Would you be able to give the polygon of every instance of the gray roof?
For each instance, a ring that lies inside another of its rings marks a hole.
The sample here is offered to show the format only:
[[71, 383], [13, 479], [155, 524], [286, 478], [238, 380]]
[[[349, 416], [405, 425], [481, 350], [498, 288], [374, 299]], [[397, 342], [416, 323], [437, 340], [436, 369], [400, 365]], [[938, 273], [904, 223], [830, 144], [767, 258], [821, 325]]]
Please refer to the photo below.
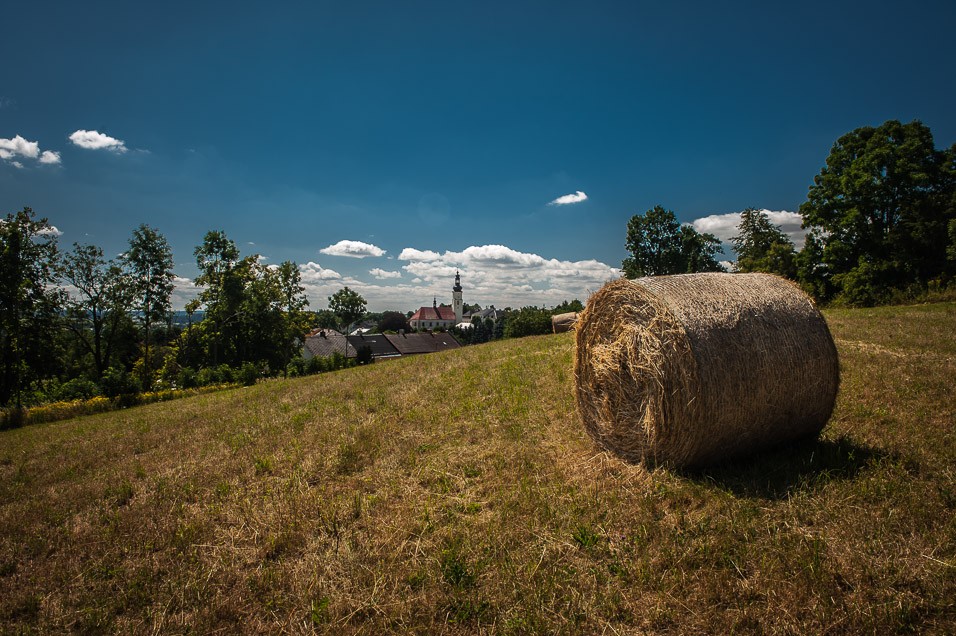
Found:
[[304, 342], [304, 347], [312, 357], [329, 357], [336, 351], [348, 357], [355, 357], [355, 349], [348, 344], [344, 335], [332, 329], [326, 329], [324, 330], [319, 330], [315, 333], [307, 337]]
[[361, 334], [347, 337], [350, 347], [355, 351], [362, 347], [366, 346], [371, 349], [373, 357], [394, 357], [400, 355], [399, 351], [393, 346], [383, 334]]
[[385, 338], [403, 355], [426, 353], [431, 353], [439, 351], [460, 348], [460, 343], [449, 333], [440, 333], [417, 333], [395, 334], [385, 334]]

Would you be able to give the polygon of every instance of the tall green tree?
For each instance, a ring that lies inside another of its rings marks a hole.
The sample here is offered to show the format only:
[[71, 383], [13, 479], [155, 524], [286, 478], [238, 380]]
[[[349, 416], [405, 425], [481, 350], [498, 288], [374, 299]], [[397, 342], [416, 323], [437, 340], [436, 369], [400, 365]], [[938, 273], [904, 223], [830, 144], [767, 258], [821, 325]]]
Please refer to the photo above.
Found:
[[58, 259], [57, 232], [45, 218], [36, 219], [32, 209], [26, 206], [21, 212], [6, 215], [0, 222], [0, 361], [0, 405], [14, 404], [17, 408], [21, 408], [24, 389], [51, 371], [52, 361], [56, 358], [53, 335], [57, 332], [58, 317], [65, 295], [56, 285], [58, 278]]
[[143, 328], [144, 357], [142, 385], [148, 391], [152, 383], [152, 376], [150, 358], [150, 344], [153, 324], [164, 320], [171, 310], [170, 299], [174, 280], [172, 251], [166, 238], [155, 229], [143, 224], [134, 231], [129, 243], [129, 248], [123, 259], [132, 284], [132, 289], [135, 298], [133, 304]]
[[817, 273], [827, 279], [820, 284], [852, 303], [871, 304], [886, 298], [889, 289], [927, 281], [947, 271], [947, 227], [954, 214], [952, 203], [955, 182], [947, 167], [950, 152], [936, 150], [930, 129], [918, 120], [905, 124], [891, 119], [878, 127], [860, 127], [840, 137], [832, 147], [825, 166], [816, 177], [800, 210], [804, 226], [821, 250], [822, 268]]
[[68, 303], [67, 323], [77, 340], [92, 358], [94, 378], [99, 381], [110, 365], [116, 344], [133, 299], [133, 286], [129, 275], [124, 272], [116, 261], [105, 259], [101, 247], [75, 244], [73, 250], [65, 255], [63, 261], [64, 280], [75, 290]]
[[773, 224], [766, 213], [751, 207], [742, 212], [737, 235], [730, 241], [737, 255], [736, 270], [742, 272], [763, 272], [775, 274], [792, 279], [796, 277], [797, 261], [793, 242], [782, 231], [779, 226]]
[[329, 309], [335, 314], [343, 328], [347, 331], [350, 326], [361, 318], [366, 314], [367, 301], [360, 295], [347, 286], [328, 297], [329, 303]]
[[203, 288], [198, 297], [197, 306], [205, 309], [204, 321], [197, 326], [205, 342], [209, 345], [206, 349], [209, 358], [206, 363], [216, 366], [222, 362], [235, 362], [236, 354], [237, 328], [246, 275], [252, 264], [248, 259], [244, 262], [240, 258], [240, 253], [234, 242], [221, 231], [208, 231], [204, 237], [203, 243], [193, 251], [200, 274], [195, 280], [196, 285]]
[[621, 263], [626, 278], [723, 270], [717, 259], [721, 249], [720, 240], [711, 234], [697, 232], [692, 226], [681, 226], [673, 212], [658, 205], [642, 215], [635, 215], [628, 221], [625, 247], [632, 254]]

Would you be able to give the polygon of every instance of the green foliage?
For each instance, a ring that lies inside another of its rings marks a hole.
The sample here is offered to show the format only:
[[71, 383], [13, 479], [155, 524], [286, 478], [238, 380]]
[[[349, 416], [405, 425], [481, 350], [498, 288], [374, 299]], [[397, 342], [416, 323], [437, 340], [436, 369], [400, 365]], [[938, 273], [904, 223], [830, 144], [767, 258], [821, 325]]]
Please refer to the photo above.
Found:
[[139, 380], [125, 369], [120, 367], [111, 367], [105, 371], [99, 381], [100, 388], [103, 395], [109, 398], [115, 398], [121, 396], [128, 396], [138, 394], [142, 389]]
[[736, 270], [742, 272], [766, 272], [792, 279], [797, 277], [797, 255], [792, 242], [776, 225], [772, 224], [766, 213], [754, 208], [748, 208], [742, 212], [737, 235], [730, 240], [737, 255]]
[[255, 364], [247, 361], [242, 364], [235, 376], [235, 380], [239, 383], [245, 386], [255, 385], [260, 376], [260, 374]]
[[60, 385], [56, 393], [56, 399], [60, 401], [69, 401], [87, 399], [94, 397], [100, 394], [100, 387], [94, 382], [84, 377], [76, 377]]
[[12, 403], [18, 407], [22, 404], [22, 393], [35, 382], [53, 375], [57, 367], [54, 335], [57, 331], [60, 309], [64, 301], [64, 293], [56, 288], [58, 260], [57, 233], [45, 218], [37, 220], [31, 208], [24, 208], [21, 212], [7, 215], [5, 219], [0, 219], [0, 407]]
[[504, 328], [504, 336], [510, 338], [551, 333], [552, 329], [551, 317], [553, 313], [548, 309], [529, 306], [509, 313]]
[[75, 295], [67, 303], [67, 324], [78, 344], [91, 356], [93, 377], [100, 378], [108, 367], [120, 363], [120, 348], [126, 352], [126, 357], [133, 357], [136, 346], [136, 336], [128, 329], [130, 320], [129, 311], [132, 307], [134, 290], [132, 277], [122, 270], [119, 262], [105, 259], [101, 248], [91, 245], [74, 244], [74, 249], [65, 255], [63, 269], [65, 282], [74, 287]]
[[551, 313], [554, 315], [562, 314], [564, 313], [579, 312], [583, 311], [584, 307], [583, 303], [577, 299], [570, 301], [564, 301], [559, 305], [555, 306]]
[[150, 348], [151, 328], [154, 322], [161, 322], [171, 309], [170, 298], [173, 288], [174, 275], [173, 270], [174, 263], [171, 249], [165, 237], [153, 228], [143, 224], [134, 231], [129, 243], [129, 249], [122, 258], [131, 283], [132, 304], [143, 327], [144, 358], [141, 379], [147, 391], [152, 386], [152, 376], [150, 372]]
[[360, 295], [347, 286], [328, 297], [329, 303], [329, 308], [337, 317], [341, 326], [346, 330], [352, 324], [364, 316], [366, 312], [366, 300]]
[[829, 293], [824, 299], [841, 295], [844, 302], [869, 304], [890, 296], [889, 290], [906, 288], [914, 283], [925, 284], [941, 275], [954, 273], [953, 262], [946, 257], [949, 245], [948, 226], [956, 216], [956, 169], [956, 150], [937, 151], [929, 128], [917, 120], [906, 125], [892, 119], [877, 127], [861, 127], [839, 138], [831, 150], [824, 167], [809, 190], [808, 200], [799, 207], [805, 224], [818, 246], [821, 268], [808, 272], [809, 259], [801, 259], [800, 279]]
[[394, 311], [386, 311], [382, 313], [375, 330], [380, 333], [390, 332], [397, 332], [401, 330], [409, 330], [408, 321], [404, 313]]
[[179, 342], [179, 363], [188, 366], [214, 366], [225, 363], [238, 368], [246, 361], [275, 370], [283, 370], [299, 352], [303, 335], [314, 318], [305, 310], [307, 304], [298, 269], [294, 262], [284, 262], [277, 266], [263, 267], [256, 254], [240, 259], [239, 249], [221, 232], [209, 232], [195, 252], [201, 274], [196, 280], [197, 285], [205, 286], [196, 303], [205, 308], [205, 319], [184, 332]]
[[633, 278], [645, 276], [714, 271], [723, 271], [716, 257], [721, 251], [720, 241], [714, 235], [698, 233], [692, 226], [681, 226], [673, 212], [658, 205], [643, 215], [635, 215], [628, 221], [625, 247], [632, 254], [621, 263], [626, 277]]
[[367, 345], [363, 345], [357, 349], [355, 359], [358, 365], [364, 365], [369, 364], [373, 362], [373, 353], [371, 347]]

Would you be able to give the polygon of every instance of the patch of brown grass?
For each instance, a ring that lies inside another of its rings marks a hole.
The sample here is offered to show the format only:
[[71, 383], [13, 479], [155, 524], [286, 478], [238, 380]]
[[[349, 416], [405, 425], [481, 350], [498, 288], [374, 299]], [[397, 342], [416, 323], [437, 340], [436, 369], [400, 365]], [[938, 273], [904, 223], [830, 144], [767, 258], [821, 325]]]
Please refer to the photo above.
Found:
[[299, 379], [264, 382], [252, 387], [0, 433], [0, 630], [5, 631], [396, 633], [788, 632], [793, 633], [952, 632], [956, 626], [956, 447], [954, 443], [956, 306], [831, 311], [826, 314], [841, 354], [842, 386], [835, 414], [820, 440], [704, 471], [684, 473], [629, 465], [597, 450], [574, 414], [569, 334], [507, 341]]

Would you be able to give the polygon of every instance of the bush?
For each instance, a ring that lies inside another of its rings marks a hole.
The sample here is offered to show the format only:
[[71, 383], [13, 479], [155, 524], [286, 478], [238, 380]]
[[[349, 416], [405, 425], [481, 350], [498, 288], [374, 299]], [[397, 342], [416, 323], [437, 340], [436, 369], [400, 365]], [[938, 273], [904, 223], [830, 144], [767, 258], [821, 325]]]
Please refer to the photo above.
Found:
[[243, 363], [236, 375], [235, 380], [245, 386], [250, 386], [255, 384], [260, 376], [260, 372], [254, 363], [248, 361]]
[[307, 368], [308, 362], [303, 358], [299, 357], [290, 361], [287, 366], [285, 372], [288, 377], [299, 377], [307, 374]]
[[199, 386], [196, 370], [189, 367], [182, 367], [179, 371], [176, 377], [176, 383], [180, 389], [193, 388]]
[[68, 401], [88, 399], [96, 396], [100, 394], [100, 388], [95, 382], [83, 377], [78, 377], [70, 380], [60, 386], [55, 395], [56, 401]]
[[305, 373], [310, 374], [318, 374], [329, 370], [329, 367], [325, 358], [319, 357], [313, 357], [307, 361]]
[[99, 384], [103, 395], [110, 398], [115, 398], [121, 396], [135, 395], [141, 391], [140, 383], [138, 379], [124, 369], [116, 367], [112, 367], [103, 374]]

